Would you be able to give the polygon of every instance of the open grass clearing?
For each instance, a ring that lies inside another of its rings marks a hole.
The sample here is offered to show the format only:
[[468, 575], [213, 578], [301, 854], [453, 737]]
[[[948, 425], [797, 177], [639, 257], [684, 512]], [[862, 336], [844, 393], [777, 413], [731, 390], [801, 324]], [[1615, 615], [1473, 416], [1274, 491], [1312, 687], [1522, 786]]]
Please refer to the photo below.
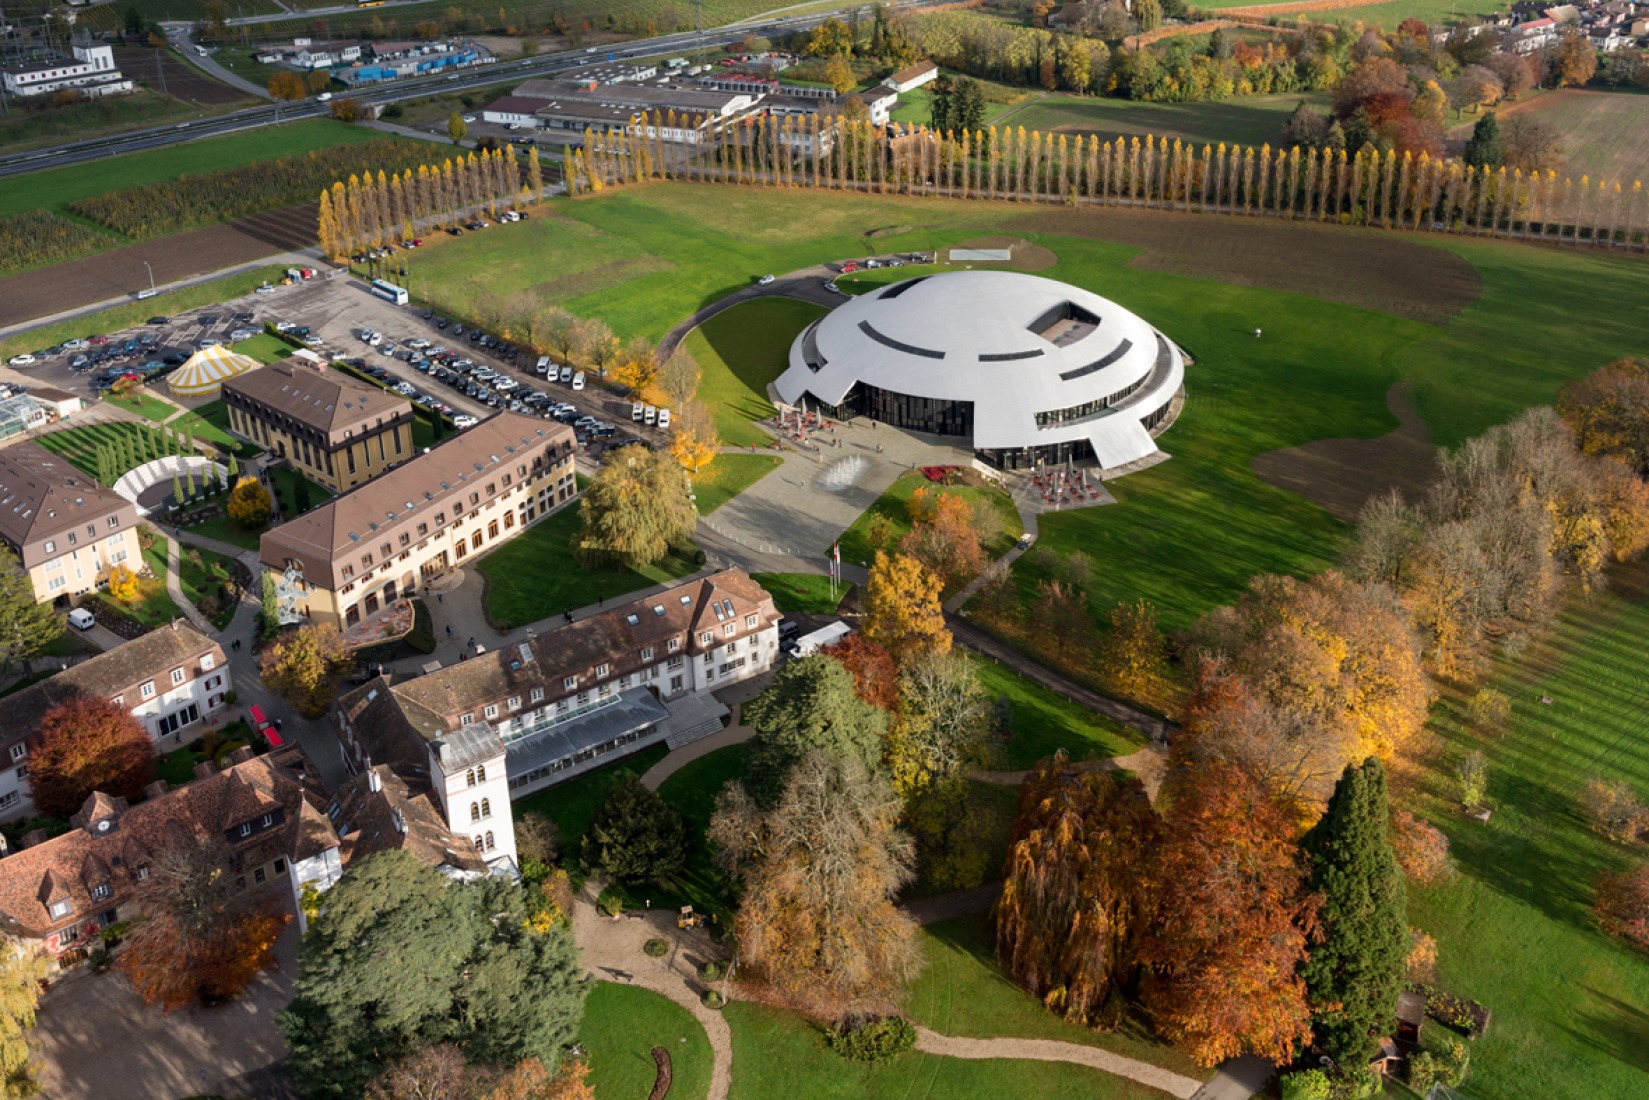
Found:
[[[1628, 91], [1608, 91], [1584, 87], [1530, 92], [1516, 102], [1504, 102], [1493, 108], [1502, 126], [1514, 118], [1530, 119], [1548, 126], [1560, 135], [1566, 170], [1564, 174], [1577, 180], [1588, 175], [1594, 185], [1600, 182], [1619, 183], [1627, 191], [1638, 181], [1649, 179], [1649, 144], [1643, 137], [1649, 130], [1649, 93]], [[1467, 139], [1480, 116], [1466, 114], [1448, 135], [1459, 140]]]
[[231, 434], [228, 407], [222, 399], [218, 399], [195, 409], [172, 421], [170, 426], [178, 432], [186, 432], [195, 439], [209, 442], [243, 459], [250, 458], [262, 453], [262, 449], [251, 443]]
[[[257, 130], [211, 138], [54, 169], [47, 169], [8, 178], [6, 187], [0, 190], [0, 214], [42, 208], [67, 213], [67, 204], [75, 199], [284, 156], [301, 154], [337, 145], [360, 143], [384, 136], [379, 131], [323, 119], [284, 124], [274, 131]], [[180, 310], [168, 296], [168, 307]]]
[[123, 395], [106, 395], [103, 400], [109, 404], [157, 423], [164, 422], [179, 411], [178, 407], [140, 388], [136, 388]]
[[594, 980], [589, 985], [576, 1041], [588, 1050], [589, 1082], [597, 1100], [635, 1100], [648, 1095], [654, 1084], [656, 1069], [650, 1050], [655, 1047], [667, 1049], [671, 1064], [671, 1100], [702, 1100], [708, 1093], [713, 1057], [704, 1028], [688, 1011], [659, 994], [634, 986]]
[[831, 585], [828, 577], [821, 574], [797, 573], [756, 573], [751, 578], [773, 595], [777, 609], [785, 613], [833, 614], [852, 585], [848, 583], [838, 582], [835, 587], [835, 595], [831, 596]]
[[983, 688], [992, 700], [1009, 708], [1012, 734], [1005, 747], [1003, 765], [1006, 770], [1025, 770], [1063, 748], [1073, 761], [1098, 760], [1131, 754], [1144, 744], [1144, 738], [1134, 730], [1064, 698], [1007, 667], [977, 656], [972, 663]]
[[1249, 9], [1252, 14], [1262, 16], [1274, 15], [1289, 23], [1298, 16], [1313, 22], [1348, 24], [1356, 21], [1394, 31], [1403, 20], [1412, 17], [1420, 19], [1436, 29], [1442, 29], [1454, 23], [1470, 21], [1469, 17], [1487, 15], [1504, 8], [1494, 0], [1397, 0], [1323, 8], [1304, 2], [1292, 4], [1278, 2], [1273, 5], [1253, 0], [1213, 0], [1200, 7], [1217, 11], [1235, 8]]
[[[90, 595], [86, 599], [100, 602], [117, 613], [151, 629], [161, 626], [181, 617], [182, 613], [167, 591], [168, 559], [166, 543], [157, 540], [152, 546], [142, 552], [142, 563], [152, 571], [153, 577], [138, 577], [138, 594], [129, 601], [116, 600], [104, 588]], [[136, 568], [136, 563], [127, 563]]]
[[[48, 433], [36, 438], [35, 442], [56, 454], [61, 455], [77, 468], [94, 477], [99, 475], [96, 458], [98, 447], [105, 447], [120, 455], [128, 455], [134, 446], [146, 447], [150, 445], [148, 426], [118, 421], [107, 421]], [[134, 466], [128, 461], [118, 461], [109, 471], [110, 477], [116, 479]]]
[[469, 567], [477, 569], [486, 581], [485, 607], [488, 619], [503, 630], [558, 616], [569, 607], [576, 609], [687, 575], [697, 568], [689, 559], [673, 554], [651, 566], [636, 571], [624, 566], [595, 569], [584, 569], [575, 561], [570, 543], [581, 523], [576, 503], [540, 521]]
[[1321, 108], [1330, 100], [1323, 94], [1297, 94], [1252, 96], [1202, 103], [1151, 103], [1118, 98], [1085, 96], [1046, 96], [1012, 111], [1006, 121], [1015, 127], [1072, 135], [1098, 135], [1102, 140], [1154, 136], [1160, 140], [1180, 140], [1199, 146], [1206, 144], [1278, 145], [1284, 123], [1302, 99]]
[[[1398, 791], [1398, 800], [1448, 834], [1460, 876], [1441, 886], [1409, 890], [1408, 920], [1437, 939], [1443, 988], [1485, 1003], [1495, 1013], [1487, 1033], [1475, 1043], [1467, 1092], [1497, 1100], [1649, 1095], [1645, 1021], [1649, 1019], [1649, 958], [1599, 933], [1589, 912], [1596, 875], [1643, 856], [1591, 833], [1577, 811], [1576, 796], [1590, 776], [1625, 779], [1641, 798], [1649, 798], [1649, 757], [1643, 737], [1649, 706], [1642, 669], [1649, 654], [1649, 574], [1641, 563], [1615, 573], [1613, 591], [1569, 604], [1551, 636], [1520, 659], [1499, 661], [1490, 683], [1511, 698], [1514, 714], [1503, 734], [1481, 734], [1463, 722], [1460, 698], [1446, 695], [1431, 727], [1440, 736], [1424, 768]], [[1464, 818], [1451, 797], [1454, 762], [1473, 749], [1487, 756], [1492, 819], [1485, 824]]]
[[770, 473], [781, 464], [781, 458], [770, 455], [755, 455], [719, 454], [706, 466], [693, 475], [691, 480], [697, 509], [700, 515], [708, 515]]
[[179, 545], [179, 579], [185, 598], [212, 621], [215, 628], [220, 632], [227, 628], [235, 614], [237, 603], [229, 599], [231, 572], [231, 558], [207, 549]]
[[724, 444], [735, 446], [764, 446], [773, 438], [752, 423], [775, 414], [766, 389], [787, 367], [790, 347], [798, 335], [826, 312], [821, 307], [794, 299], [762, 298], [738, 304], [709, 319], [690, 334], [684, 344], [702, 371], [698, 397], [709, 405]]
[[290, 358], [293, 352], [292, 346], [285, 341], [267, 333], [261, 333], [257, 335], [230, 345], [230, 350], [236, 353], [249, 356], [266, 365]]

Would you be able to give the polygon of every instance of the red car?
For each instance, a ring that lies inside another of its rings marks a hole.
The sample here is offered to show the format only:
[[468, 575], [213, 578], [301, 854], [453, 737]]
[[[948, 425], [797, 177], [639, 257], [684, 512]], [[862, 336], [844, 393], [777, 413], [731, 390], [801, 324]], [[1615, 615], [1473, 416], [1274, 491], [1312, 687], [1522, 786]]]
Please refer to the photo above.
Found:
[[269, 720], [260, 706], [253, 704], [249, 709], [251, 719], [256, 735], [261, 738], [269, 749], [273, 749], [283, 747], [284, 741], [279, 732]]
[[109, 342], [109, 338], [105, 336], [95, 336], [88, 339], [88, 344], [93, 345], [102, 345]]

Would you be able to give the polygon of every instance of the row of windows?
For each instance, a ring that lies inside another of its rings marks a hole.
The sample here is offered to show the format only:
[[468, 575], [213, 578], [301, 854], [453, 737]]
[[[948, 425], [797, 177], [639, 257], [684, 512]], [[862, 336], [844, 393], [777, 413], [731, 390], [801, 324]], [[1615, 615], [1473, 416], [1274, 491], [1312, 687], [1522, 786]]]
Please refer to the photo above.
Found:
[[[46, 540], [43, 548], [45, 553], [53, 555], [56, 551], [56, 540]], [[118, 516], [109, 516], [106, 521], [107, 527], [113, 530], [118, 530], [120, 521]], [[119, 534], [109, 535], [106, 544], [111, 548], [118, 546], [122, 540]], [[86, 528], [86, 537], [94, 542], [96, 538], [96, 529], [94, 524], [88, 524]], [[66, 534], [67, 545], [73, 546], [77, 545], [77, 534], [71, 531]]]
[[649, 726], [622, 735], [599, 745], [584, 749], [577, 753], [534, 769], [526, 775], [511, 778], [509, 784], [512, 790], [529, 786], [559, 772], [568, 770], [597, 757], [608, 754], [624, 746], [632, 744], [652, 732], [653, 727]]

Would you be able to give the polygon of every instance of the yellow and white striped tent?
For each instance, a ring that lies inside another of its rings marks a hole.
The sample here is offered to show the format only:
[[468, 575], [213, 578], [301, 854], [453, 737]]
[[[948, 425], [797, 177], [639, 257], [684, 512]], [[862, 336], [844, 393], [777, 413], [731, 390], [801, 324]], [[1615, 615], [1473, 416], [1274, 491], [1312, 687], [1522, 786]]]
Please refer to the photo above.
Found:
[[223, 345], [214, 345], [196, 353], [167, 378], [167, 384], [172, 395], [178, 397], [208, 396], [218, 394], [223, 380], [259, 367], [259, 361], [249, 356], [233, 352]]

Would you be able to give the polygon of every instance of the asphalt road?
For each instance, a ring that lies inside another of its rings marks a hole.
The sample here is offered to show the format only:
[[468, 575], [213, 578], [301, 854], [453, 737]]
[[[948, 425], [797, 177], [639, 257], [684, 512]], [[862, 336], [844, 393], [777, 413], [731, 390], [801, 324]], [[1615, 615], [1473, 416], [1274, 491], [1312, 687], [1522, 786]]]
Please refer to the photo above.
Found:
[[[604, 49], [589, 48], [484, 65], [457, 74], [399, 81], [349, 94], [361, 104], [388, 104], [426, 97], [439, 92], [460, 92], [507, 81], [549, 76], [601, 61], [639, 59], [697, 48], [729, 32], [725, 29], [673, 34], [637, 40]], [[0, 157], [0, 178], [46, 168], [60, 167], [116, 155], [265, 127], [292, 120], [327, 116], [330, 106], [312, 99], [285, 104], [274, 103], [210, 118], [85, 140]], [[739, 28], [740, 33], [754, 33], [769, 37], [807, 29], [857, 5], [848, 5], [836, 12], [797, 16]], [[937, 0], [900, 0], [899, 7], [921, 7]]]

